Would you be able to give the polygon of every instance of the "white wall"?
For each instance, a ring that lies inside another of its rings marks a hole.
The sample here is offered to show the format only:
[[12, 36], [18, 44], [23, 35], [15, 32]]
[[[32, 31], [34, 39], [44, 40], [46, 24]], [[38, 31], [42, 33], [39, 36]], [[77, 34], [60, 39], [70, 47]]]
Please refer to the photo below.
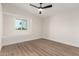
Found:
[[43, 33], [43, 38], [49, 39], [55, 41], [67, 44], [72, 45], [78, 47], [79, 47], [79, 9], [74, 10], [68, 11], [58, 13], [58, 14], [53, 15], [49, 18], [44, 20]]
[[[2, 42], [3, 44], [1, 45], [5, 45], [21, 42], [31, 40], [33, 39], [44, 38], [55, 41], [71, 45], [79, 47], [79, 9], [76, 9], [68, 11], [68, 10], [66, 11], [57, 13], [53, 15], [49, 18], [47, 18], [43, 19], [36, 16], [32, 14], [27, 11], [27, 12], [22, 10], [15, 7], [13, 7], [9, 5], [3, 5], [3, 13], [4, 11], [3, 18], [4, 22], [3, 31], [3, 38]], [[29, 30], [25, 31], [17, 31], [15, 27], [15, 20], [18, 18], [24, 18], [28, 20], [29, 21], [29, 25], [27, 26], [29, 26]]]
[[0, 49], [1, 51], [2, 43], [2, 33], [3, 35], [2, 28], [3, 23], [2, 20], [3, 22], [2, 15], [2, 5], [0, 3]]
[[[3, 20], [4, 24], [3, 29], [4, 29], [3, 34], [3, 40], [2, 41], [3, 45], [7, 45], [15, 43], [17, 43], [30, 40], [35, 39], [41, 38], [41, 22], [40, 18], [35, 16], [27, 11], [27, 12], [23, 10], [13, 6], [7, 5], [3, 5], [3, 18], [4, 22]], [[15, 23], [16, 19], [17, 19], [21, 18], [28, 20], [28, 30], [22, 30], [24, 31], [16, 30], [15, 26], [17, 25], [15, 24], [16, 22]]]

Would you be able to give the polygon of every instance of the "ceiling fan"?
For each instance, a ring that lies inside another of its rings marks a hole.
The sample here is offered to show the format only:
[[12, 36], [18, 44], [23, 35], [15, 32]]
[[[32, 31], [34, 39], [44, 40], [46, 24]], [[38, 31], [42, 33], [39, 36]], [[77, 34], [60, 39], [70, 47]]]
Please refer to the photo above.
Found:
[[32, 4], [29, 5], [32, 6], [36, 8], [38, 8], [39, 14], [42, 14], [42, 10], [47, 8], [51, 8], [52, 6], [52, 4], [42, 7], [43, 3], [38, 3], [41, 5], [39, 7]]

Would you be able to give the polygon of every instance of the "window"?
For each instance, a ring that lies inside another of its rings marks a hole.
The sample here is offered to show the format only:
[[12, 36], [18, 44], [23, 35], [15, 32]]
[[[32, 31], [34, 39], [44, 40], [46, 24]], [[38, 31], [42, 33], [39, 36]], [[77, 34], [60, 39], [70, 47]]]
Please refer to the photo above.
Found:
[[16, 30], [27, 30], [27, 20], [21, 19], [17, 19], [16, 22]]

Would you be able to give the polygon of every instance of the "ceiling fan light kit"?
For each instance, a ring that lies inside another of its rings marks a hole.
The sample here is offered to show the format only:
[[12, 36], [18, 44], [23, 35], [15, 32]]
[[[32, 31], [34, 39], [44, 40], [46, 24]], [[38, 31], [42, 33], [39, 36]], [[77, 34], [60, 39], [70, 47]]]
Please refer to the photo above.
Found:
[[42, 14], [43, 9], [50, 8], [52, 7], [52, 4], [42, 7], [43, 3], [38, 3], [41, 5], [39, 7], [31, 4], [29, 5], [32, 6], [36, 8], [38, 8], [39, 14]]
[[41, 14], [42, 14], [43, 9], [39, 8], [38, 10], [40, 15]]

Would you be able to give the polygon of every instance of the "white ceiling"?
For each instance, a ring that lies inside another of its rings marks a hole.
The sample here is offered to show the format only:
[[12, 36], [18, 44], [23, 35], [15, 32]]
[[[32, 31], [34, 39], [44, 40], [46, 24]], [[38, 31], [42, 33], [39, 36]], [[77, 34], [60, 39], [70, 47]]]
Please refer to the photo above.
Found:
[[[21, 8], [21, 9], [26, 10], [40, 17], [50, 17], [50, 16], [55, 14], [58, 13], [63, 12], [70, 11], [74, 10], [79, 9], [79, 3], [52, 3], [53, 6], [52, 8], [44, 9], [42, 13], [43, 14], [39, 14], [37, 8], [35, 8], [29, 5], [30, 3], [7, 3], [3, 5], [7, 6], [5, 5], [15, 6]], [[51, 4], [51, 3], [44, 3], [43, 6], [45, 6]], [[38, 6], [40, 5], [36, 3], [32, 3], [34, 5]]]

